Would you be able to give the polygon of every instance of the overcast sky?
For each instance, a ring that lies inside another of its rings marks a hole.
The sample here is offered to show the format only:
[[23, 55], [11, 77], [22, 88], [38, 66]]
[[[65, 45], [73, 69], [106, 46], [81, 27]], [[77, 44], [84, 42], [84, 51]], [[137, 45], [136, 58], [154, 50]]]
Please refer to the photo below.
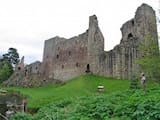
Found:
[[55, 36], [58, 36], [68, 38], [72, 37], [85, 32], [88, 27], [89, 17], [91, 15], [96, 14], [98, 18], [100, 28], [105, 38], [105, 50], [109, 50], [113, 48], [117, 44], [119, 44], [121, 37], [120, 26], [121, 28], [122, 24], [134, 17], [135, 12], [138, 6], [139, 6], [143, 3], [146, 3], [153, 7], [153, 9], [157, 11], [160, 6], [159, 0], [0, 0], [0, 54], [3, 54], [7, 52], [8, 48], [13, 47], [18, 49], [20, 56], [25, 56], [25, 62], [28, 63], [33, 62], [37, 60], [42, 60], [43, 53], [44, 41]]

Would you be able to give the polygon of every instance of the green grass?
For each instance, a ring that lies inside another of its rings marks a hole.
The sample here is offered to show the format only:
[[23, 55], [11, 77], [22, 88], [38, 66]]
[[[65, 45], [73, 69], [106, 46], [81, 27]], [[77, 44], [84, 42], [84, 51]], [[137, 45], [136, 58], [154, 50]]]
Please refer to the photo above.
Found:
[[[2, 87], [2, 89], [17, 91], [18, 91], [23, 94], [23, 95], [28, 96], [28, 108], [39, 108], [44, 106], [49, 103], [54, 102], [56, 102], [60, 100], [73, 98], [77, 99], [76, 98], [84, 96], [90, 96], [96, 94], [109, 94], [116, 91], [120, 91], [128, 89], [130, 84], [129, 80], [118, 80], [110, 78], [102, 77], [94, 75], [84, 75], [79, 77], [78, 77], [71, 80], [67, 82], [63, 85], [53, 84], [42, 87], [29, 88], [15, 87]], [[98, 85], [102, 85], [105, 87], [105, 91], [102, 93], [98, 93], [97, 91], [97, 87]]]
[[61, 100], [57, 102], [53, 102], [39, 109], [39, 111], [32, 116], [29, 114], [19, 113], [13, 116], [12, 116], [11, 120], [64, 120], [159, 120], [160, 118], [160, 98], [159, 94], [160, 90], [160, 86], [157, 86], [152, 88], [148, 88], [146, 92], [145, 92], [141, 89], [133, 89], [121, 91], [119, 91], [109, 94], [98, 94], [87, 96], [69, 99], [67, 99]]

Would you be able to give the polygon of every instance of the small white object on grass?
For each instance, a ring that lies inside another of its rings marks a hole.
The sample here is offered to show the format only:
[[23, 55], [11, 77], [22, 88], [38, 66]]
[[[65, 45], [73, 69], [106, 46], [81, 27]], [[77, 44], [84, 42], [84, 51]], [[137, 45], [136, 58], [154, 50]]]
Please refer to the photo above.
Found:
[[104, 90], [104, 86], [101, 85], [97, 87], [99, 92], [105, 91]]

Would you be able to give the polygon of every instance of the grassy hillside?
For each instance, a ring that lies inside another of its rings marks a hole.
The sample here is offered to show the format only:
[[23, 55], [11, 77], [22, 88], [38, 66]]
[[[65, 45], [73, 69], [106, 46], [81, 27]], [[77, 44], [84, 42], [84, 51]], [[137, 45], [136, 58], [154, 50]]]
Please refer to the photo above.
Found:
[[[160, 87], [157, 83], [147, 82], [147, 91], [145, 92], [141, 89], [133, 90], [129, 89], [130, 85], [130, 80], [119, 80], [92, 75], [84, 75], [79, 77], [78, 77], [71, 80], [62, 85], [58, 84], [51, 84], [47, 86], [32, 88], [10, 87], [2, 87], [2, 89], [5, 89], [17, 91], [27, 96], [29, 100], [28, 102], [28, 106], [30, 109], [41, 108], [33, 116], [29, 114], [23, 113], [19, 113], [13, 116], [12, 116], [11, 120], [44, 120], [48, 119], [57, 120], [57, 119], [61, 120], [65, 119], [66, 120], [121, 120], [131, 120], [135, 119], [142, 120], [156, 120], [160, 119], [160, 97], [159, 93], [160, 91]], [[102, 84], [105, 88], [105, 92], [99, 93], [97, 90], [97, 86]]]
[[[31, 108], [38, 108], [42, 107], [47, 104], [52, 102], [56, 102], [60, 100], [66, 99], [75, 98], [75, 99], [79, 97], [95, 95], [100, 94], [105, 94], [107, 95], [113, 92], [126, 90], [129, 88], [130, 82], [129, 80], [118, 80], [110, 78], [102, 77], [94, 75], [84, 75], [79, 77], [78, 77], [71, 80], [62, 85], [58, 84], [53, 84], [46, 86], [42, 87], [30, 88], [12, 87], [7, 87], [9, 88], [3, 87], [1, 88], [5, 89], [17, 91], [18, 91], [24, 95], [28, 96], [28, 107]], [[105, 91], [102, 93], [98, 93], [97, 91], [97, 87], [98, 85], [102, 85], [105, 87]], [[148, 88], [149, 87], [151, 87], [155, 84], [149, 84]]]
[[29, 108], [38, 108], [43, 106], [51, 102], [62, 100], [68, 98], [75, 98], [83, 96], [88, 96], [96, 94], [98, 94], [97, 90], [97, 86], [99, 85], [103, 85], [105, 88], [105, 90], [103, 94], [109, 94], [113, 92], [121, 90], [125, 90], [129, 88], [129, 81], [127, 80], [119, 80], [103, 77], [98, 76], [94, 75], [84, 75], [79, 77], [78, 77], [71, 80], [62, 85], [56, 85], [54, 84], [42, 87], [30, 88], [12, 87], [4, 88], [3, 86], [3, 89], [18, 91], [23, 94], [27, 96], [28, 96], [29, 100], [28, 105]]

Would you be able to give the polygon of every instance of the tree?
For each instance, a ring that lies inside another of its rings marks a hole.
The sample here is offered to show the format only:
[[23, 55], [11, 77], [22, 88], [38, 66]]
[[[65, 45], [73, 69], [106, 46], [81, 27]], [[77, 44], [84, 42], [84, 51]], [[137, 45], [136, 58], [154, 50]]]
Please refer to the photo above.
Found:
[[141, 51], [141, 56], [138, 60], [138, 63], [143, 72], [145, 72], [147, 75], [148, 79], [150, 79], [154, 80], [158, 82], [160, 82], [160, 56], [159, 52], [160, 53], [157, 41], [152, 37], [150, 36], [152, 35], [147, 35], [144, 40], [139, 47], [140, 53]]
[[13, 48], [9, 48], [8, 51], [8, 53], [3, 54], [3, 56], [4, 57], [0, 58], [0, 83], [1, 83], [6, 80], [11, 76], [13, 72], [13, 68], [19, 61], [19, 55], [17, 51], [17, 49]]
[[18, 50], [14, 48], [10, 48], [9, 47], [8, 52], [9, 53], [3, 54], [3, 58], [4, 60], [9, 62], [10, 64], [14, 66], [15, 65], [19, 62], [19, 55], [17, 51]]
[[6, 80], [11, 76], [13, 72], [13, 68], [11, 64], [7, 61], [1, 61], [0, 64], [0, 83], [1, 83]]

